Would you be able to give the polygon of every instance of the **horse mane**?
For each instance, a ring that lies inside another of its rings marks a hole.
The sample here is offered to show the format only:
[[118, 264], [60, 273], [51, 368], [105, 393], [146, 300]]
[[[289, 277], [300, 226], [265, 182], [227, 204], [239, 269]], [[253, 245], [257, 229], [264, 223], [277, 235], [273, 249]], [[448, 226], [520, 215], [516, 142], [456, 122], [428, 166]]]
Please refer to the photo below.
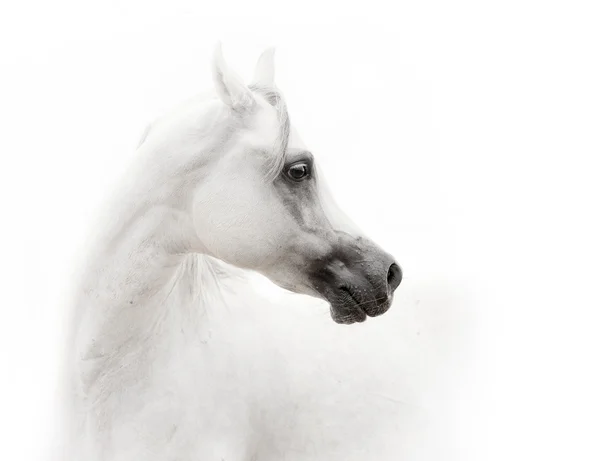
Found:
[[279, 124], [279, 130], [273, 146], [273, 159], [267, 171], [266, 178], [271, 181], [281, 173], [285, 162], [285, 157], [290, 134], [290, 121], [286, 103], [280, 91], [273, 87], [264, 87], [256, 85], [251, 85], [250, 89], [264, 97], [269, 104], [274, 107], [277, 113]]
[[[271, 161], [267, 168], [265, 177], [268, 182], [273, 181], [281, 172], [285, 163], [285, 158], [291, 130], [289, 115], [285, 101], [281, 92], [276, 87], [267, 87], [254, 84], [249, 86], [250, 90], [264, 98], [276, 110], [278, 122], [278, 132], [273, 144]], [[156, 120], [145, 126], [135, 149], [139, 149], [143, 145], [156, 122]]]

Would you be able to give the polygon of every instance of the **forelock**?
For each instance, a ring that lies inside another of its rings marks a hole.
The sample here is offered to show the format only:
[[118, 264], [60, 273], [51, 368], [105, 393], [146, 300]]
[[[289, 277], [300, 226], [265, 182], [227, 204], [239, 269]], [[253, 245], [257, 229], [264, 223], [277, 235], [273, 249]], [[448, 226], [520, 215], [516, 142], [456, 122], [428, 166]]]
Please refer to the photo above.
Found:
[[290, 133], [290, 122], [286, 104], [282, 94], [275, 88], [268, 88], [252, 85], [249, 89], [261, 95], [269, 104], [275, 108], [278, 120], [278, 132], [273, 146], [272, 159], [267, 171], [267, 180], [274, 180], [280, 173], [284, 167], [285, 159]]

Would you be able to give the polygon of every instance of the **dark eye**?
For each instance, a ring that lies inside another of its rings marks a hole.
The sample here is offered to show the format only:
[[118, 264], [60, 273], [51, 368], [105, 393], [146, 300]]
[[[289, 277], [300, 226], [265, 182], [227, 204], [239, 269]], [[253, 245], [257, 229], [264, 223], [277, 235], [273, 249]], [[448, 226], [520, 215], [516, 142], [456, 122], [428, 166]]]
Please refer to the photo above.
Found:
[[310, 177], [310, 168], [307, 162], [298, 162], [288, 167], [287, 172], [287, 176], [291, 179], [295, 181], [301, 181]]

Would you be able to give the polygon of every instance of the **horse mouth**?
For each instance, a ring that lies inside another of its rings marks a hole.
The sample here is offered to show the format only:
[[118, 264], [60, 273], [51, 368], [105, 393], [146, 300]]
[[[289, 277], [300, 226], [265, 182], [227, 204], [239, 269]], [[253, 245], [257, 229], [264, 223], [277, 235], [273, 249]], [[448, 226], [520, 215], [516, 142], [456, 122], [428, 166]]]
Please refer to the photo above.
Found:
[[339, 324], [345, 324], [362, 323], [369, 317], [374, 317], [382, 314], [388, 310], [392, 300], [388, 298], [382, 303], [375, 299], [365, 299], [364, 293], [351, 286], [343, 286], [336, 290], [334, 295], [329, 297], [330, 305], [331, 303], [330, 313], [333, 320]]
[[361, 303], [360, 301], [349, 287], [341, 287], [336, 294], [336, 299], [331, 301], [331, 306], [330, 311], [332, 318], [336, 323], [343, 324], [361, 323], [365, 321], [367, 317], [366, 312], [361, 307]]

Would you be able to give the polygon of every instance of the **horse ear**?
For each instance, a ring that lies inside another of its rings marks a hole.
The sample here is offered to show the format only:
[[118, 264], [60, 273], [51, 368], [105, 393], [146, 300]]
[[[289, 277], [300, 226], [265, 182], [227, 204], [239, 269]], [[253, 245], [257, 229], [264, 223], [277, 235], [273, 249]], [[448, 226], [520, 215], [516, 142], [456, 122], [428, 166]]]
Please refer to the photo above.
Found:
[[253, 80], [253, 84], [262, 87], [272, 87], [274, 84], [274, 58], [275, 48], [272, 47], [265, 50], [258, 59], [255, 69]]
[[212, 68], [215, 85], [218, 96], [225, 104], [236, 110], [241, 110], [250, 107], [254, 103], [254, 99], [250, 90], [234, 72], [227, 65], [223, 57], [221, 43], [218, 43], [215, 48], [213, 59], [213, 64]]

